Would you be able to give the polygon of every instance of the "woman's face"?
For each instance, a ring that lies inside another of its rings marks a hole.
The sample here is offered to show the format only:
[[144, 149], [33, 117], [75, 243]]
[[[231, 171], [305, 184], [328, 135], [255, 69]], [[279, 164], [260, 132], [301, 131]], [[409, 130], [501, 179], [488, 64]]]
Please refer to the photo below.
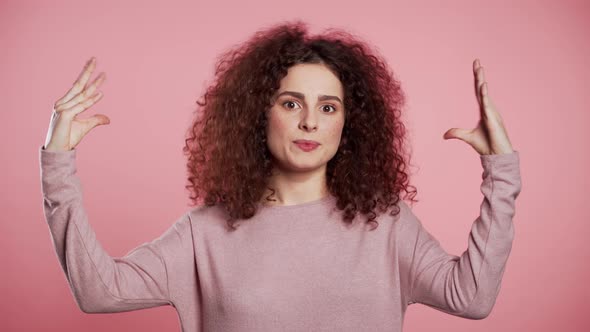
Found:
[[[268, 125], [266, 129], [267, 143], [274, 160], [274, 166], [279, 168], [284, 172], [298, 172], [325, 169], [327, 163], [337, 153], [345, 120], [343, 88], [339, 79], [328, 68], [321, 64], [298, 64], [289, 68], [288, 73], [281, 81], [279, 89], [273, 98], [274, 103], [267, 113]], [[311, 140], [320, 143], [314, 150], [306, 151], [296, 144], [295, 140]]]

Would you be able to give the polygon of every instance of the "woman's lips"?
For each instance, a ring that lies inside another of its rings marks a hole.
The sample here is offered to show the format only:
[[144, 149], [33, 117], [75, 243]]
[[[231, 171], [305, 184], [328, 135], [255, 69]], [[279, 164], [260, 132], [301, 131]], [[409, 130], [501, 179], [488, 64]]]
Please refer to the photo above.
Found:
[[294, 143], [299, 143], [310, 144], [314, 144], [319, 145], [319, 142], [312, 140], [300, 139], [296, 139], [298, 140], [294, 140]]
[[318, 147], [320, 145], [317, 143], [310, 143], [298, 141], [293, 142], [301, 149], [304, 151], [311, 151]]

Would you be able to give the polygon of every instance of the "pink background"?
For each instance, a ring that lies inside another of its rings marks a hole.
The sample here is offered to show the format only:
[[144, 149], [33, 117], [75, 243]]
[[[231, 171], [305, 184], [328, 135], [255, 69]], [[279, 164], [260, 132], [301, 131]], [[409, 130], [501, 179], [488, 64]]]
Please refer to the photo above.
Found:
[[589, 190], [589, 148], [590, 6], [586, 1], [453, 1], [407, 2], [365, 0], [344, 5], [343, 1], [150, 1], [10, 1], [0, 3], [0, 51], [1, 149], [2, 216], [0, 249], [3, 254], [0, 331], [177, 331], [180, 326], [172, 306], [117, 314], [85, 314], [77, 308], [56, 256], [43, 215], [38, 150], [44, 142], [53, 103], [68, 90], [89, 57], [98, 57], [95, 75], [105, 70], [104, 98], [81, 117], [104, 112], [112, 124], [93, 129], [78, 146], [77, 166], [84, 188], [85, 207], [99, 239], [112, 256], [120, 256], [141, 243], [156, 237], [189, 207], [185, 181], [185, 159], [181, 151], [196, 100], [211, 80], [215, 58], [230, 46], [242, 42], [256, 30], [282, 20], [300, 18], [310, 23], [313, 33], [330, 26], [346, 28], [378, 47], [402, 82], [408, 97], [406, 116], [413, 151], [413, 179], [420, 201], [413, 210], [449, 253], [460, 254], [466, 249], [468, 233], [483, 197], [479, 190], [482, 169], [476, 151], [460, 140], [443, 141], [442, 134], [451, 127], [472, 128], [479, 118], [473, 90], [472, 60], [479, 56], [485, 69], [491, 97], [498, 106], [514, 148], [520, 152], [523, 189], [517, 203], [514, 246], [505, 272], [501, 291], [490, 317], [477, 321], [451, 316], [419, 304], [409, 307], [403, 331], [424, 331], [443, 328], [453, 331], [587, 331], [590, 326], [587, 306], [590, 295], [589, 209], [584, 208]]

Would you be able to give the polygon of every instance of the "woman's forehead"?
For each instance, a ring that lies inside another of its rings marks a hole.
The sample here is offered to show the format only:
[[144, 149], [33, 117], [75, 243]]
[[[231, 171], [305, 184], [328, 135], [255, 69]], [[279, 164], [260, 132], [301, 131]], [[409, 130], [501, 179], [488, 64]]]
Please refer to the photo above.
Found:
[[338, 77], [329, 69], [325, 65], [319, 64], [298, 64], [289, 68], [286, 76], [281, 81], [280, 87], [275, 96], [277, 97], [284, 92], [289, 91], [297, 93], [306, 97], [315, 99], [321, 96], [333, 96], [342, 100], [343, 96], [343, 87]]

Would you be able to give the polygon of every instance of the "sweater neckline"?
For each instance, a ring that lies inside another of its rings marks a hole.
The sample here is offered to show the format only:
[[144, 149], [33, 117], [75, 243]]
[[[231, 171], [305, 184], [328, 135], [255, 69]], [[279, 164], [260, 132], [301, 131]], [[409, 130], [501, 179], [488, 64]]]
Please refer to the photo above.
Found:
[[265, 210], [272, 211], [276, 211], [295, 210], [303, 208], [308, 208], [313, 206], [324, 205], [337, 198], [331, 194], [329, 194], [322, 198], [315, 200], [303, 203], [291, 205], [281, 205], [267, 206], [260, 204], [261, 208]]

